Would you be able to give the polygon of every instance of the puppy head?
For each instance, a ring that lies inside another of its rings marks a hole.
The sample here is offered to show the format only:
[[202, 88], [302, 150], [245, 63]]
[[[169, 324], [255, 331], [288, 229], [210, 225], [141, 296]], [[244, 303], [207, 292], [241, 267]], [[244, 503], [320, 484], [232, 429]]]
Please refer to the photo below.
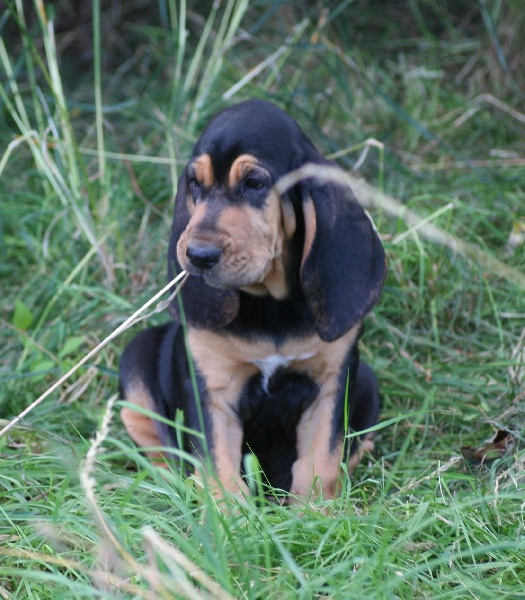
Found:
[[[269, 294], [278, 299], [284, 299], [289, 291], [290, 274], [286, 273], [291, 240], [301, 244], [302, 259], [298, 279], [302, 287], [320, 335], [324, 339], [336, 339], [360, 320], [377, 299], [384, 275], [384, 258], [381, 245], [370, 223], [350, 191], [333, 185], [321, 185], [311, 180], [301, 183], [280, 198], [273, 187], [281, 177], [308, 162], [326, 164], [294, 120], [277, 106], [260, 100], [251, 100], [226, 109], [212, 119], [194, 148], [190, 162], [179, 180], [169, 251], [169, 275], [184, 268], [192, 275], [182, 290], [183, 306], [189, 325], [217, 329], [234, 319], [239, 309], [239, 290], [254, 294]], [[173, 316], [178, 317], [178, 300], [171, 305]]]
[[[303, 163], [305, 149], [315, 150], [292, 118], [271, 103], [253, 100], [226, 109], [213, 118], [196, 144], [188, 165], [179, 180], [169, 252], [169, 276], [176, 270], [186, 269], [191, 275], [182, 292], [186, 317], [191, 325], [215, 328], [230, 322], [238, 310], [238, 289], [254, 294], [270, 294], [277, 298], [286, 297], [288, 290], [284, 269], [288, 243], [296, 229], [295, 211], [288, 196], [280, 198], [272, 188], [280, 177]], [[174, 301], [172, 311], [177, 318], [178, 303]]]
[[[265, 282], [282, 259], [286, 235], [293, 233], [293, 224], [288, 217], [285, 225], [281, 201], [272, 189], [276, 179], [266, 164], [257, 157], [247, 153], [232, 157], [223, 170], [213, 159], [213, 153], [204, 152], [191, 160], [186, 171], [186, 208], [189, 220], [177, 243], [177, 259], [180, 265], [191, 274], [202, 278], [209, 287], [223, 289], [244, 289], [265, 292]], [[284, 290], [276, 293], [282, 295]]]

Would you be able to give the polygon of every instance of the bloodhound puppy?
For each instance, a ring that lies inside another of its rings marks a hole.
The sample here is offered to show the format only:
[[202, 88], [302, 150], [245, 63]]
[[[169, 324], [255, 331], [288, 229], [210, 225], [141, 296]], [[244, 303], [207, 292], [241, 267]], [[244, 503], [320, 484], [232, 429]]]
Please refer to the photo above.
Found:
[[[170, 308], [175, 322], [141, 331], [126, 348], [121, 361], [121, 389], [126, 400], [161, 415], [160, 421], [125, 407], [121, 416], [131, 437], [138, 445], [179, 448], [201, 458], [207, 474], [212, 468], [218, 492], [249, 493], [243, 475], [242, 458], [248, 451], [256, 455], [269, 485], [290, 492], [297, 502], [313, 496], [333, 497], [337, 492], [342, 462], [353, 468], [365, 449], [374, 448], [369, 435], [347, 439], [347, 434], [372, 427], [377, 421], [381, 401], [373, 369], [359, 361], [358, 345], [363, 319], [378, 301], [386, 271], [384, 250], [375, 229], [348, 186], [309, 177], [279, 196], [274, 187], [281, 177], [309, 162], [321, 167], [334, 164], [324, 159], [290, 116], [271, 103], [252, 99], [217, 113], [202, 134], [179, 181], [168, 255], [169, 277], [184, 269], [191, 275]], [[184, 414], [184, 433], [166, 423]]]

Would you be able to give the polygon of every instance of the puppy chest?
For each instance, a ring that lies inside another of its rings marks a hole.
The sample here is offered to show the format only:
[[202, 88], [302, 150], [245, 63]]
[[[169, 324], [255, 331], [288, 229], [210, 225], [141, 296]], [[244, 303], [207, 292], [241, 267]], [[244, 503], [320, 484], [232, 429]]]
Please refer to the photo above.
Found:
[[264, 423], [271, 428], [273, 423], [276, 427], [278, 423], [284, 422], [295, 425], [304, 411], [319, 395], [319, 385], [307, 371], [298, 369], [295, 357], [272, 356], [256, 364], [257, 372], [247, 379], [239, 399], [237, 410], [242, 422], [250, 421], [254, 423]]
[[215, 403], [226, 403], [233, 408], [248, 388], [258, 397], [268, 399], [275, 396], [284, 397], [285, 392], [279, 391], [304, 386], [306, 395], [310, 394], [311, 389], [333, 387], [329, 382], [336, 384], [342, 369], [344, 370], [349, 350], [357, 338], [354, 331], [333, 342], [324, 342], [316, 335], [290, 339], [278, 345], [270, 339], [248, 339], [233, 335], [194, 329], [189, 330], [189, 339], [191, 351], [197, 368], [201, 375], [211, 401]]
[[297, 365], [306, 360], [312, 358], [313, 354], [308, 352], [297, 356], [293, 356], [277, 354], [271, 355], [266, 357], [253, 359], [251, 362], [259, 371], [261, 375], [261, 381], [260, 383], [264, 391], [268, 392], [269, 384], [271, 380], [278, 370], [280, 370], [281, 374], [292, 364]]

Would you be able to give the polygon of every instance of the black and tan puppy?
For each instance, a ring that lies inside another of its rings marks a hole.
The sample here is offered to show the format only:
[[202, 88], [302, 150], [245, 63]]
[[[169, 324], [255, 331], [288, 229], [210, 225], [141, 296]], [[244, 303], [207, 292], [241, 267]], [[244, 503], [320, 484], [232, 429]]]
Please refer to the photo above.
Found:
[[[289, 115], [268, 102], [253, 100], [230, 107], [215, 116], [204, 131], [179, 182], [168, 256], [170, 277], [184, 268], [191, 276], [170, 309], [176, 322], [140, 332], [126, 349], [121, 360], [121, 384], [125, 399], [171, 420], [182, 409], [185, 426], [204, 434], [184, 438], [184, 449], [204, 459], [208, 452], [220, 489], [247, 493], [241, 473], [242, 455], [251, 451], [256, 455], [269, 483], [304, 499], [311, 494], [334, 497], [343, 460], [352, 468], [364, 450], [373, 446], [368, 438], [345, 444], [345, 433], [366, 429], [376, 424], [380, 402], [374, 373], [368, 365], [359, 362], [357, 346], [363, 319], [379, 299], [386, 271], [384, 251], [373, 226], [348, 187], [309, 177], [279, 196], [274, 187], [281, 177], [305, 164], [329, 165]], [[131, 437], [141, 446], [179, 446], [175, 429], [125, 407], [121, 415]], [[191, 354], [195, 375], [192, 379], [187, 349]]]

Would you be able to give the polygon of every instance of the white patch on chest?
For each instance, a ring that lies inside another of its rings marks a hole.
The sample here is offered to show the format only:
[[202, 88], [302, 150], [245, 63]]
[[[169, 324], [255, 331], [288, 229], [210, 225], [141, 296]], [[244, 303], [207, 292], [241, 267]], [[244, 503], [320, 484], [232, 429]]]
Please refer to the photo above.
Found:
[[279, 367], [287, 367], [290, 363], [309, 359], [314, 356], [314, 353], [305, 353], [298, 356], [271, 355], [264, 358], [252, 360], [252, 363], [260, 370], [263, 377], [262, 384], [263, 389], [268, 393], [268, 384], [271, 377]]

